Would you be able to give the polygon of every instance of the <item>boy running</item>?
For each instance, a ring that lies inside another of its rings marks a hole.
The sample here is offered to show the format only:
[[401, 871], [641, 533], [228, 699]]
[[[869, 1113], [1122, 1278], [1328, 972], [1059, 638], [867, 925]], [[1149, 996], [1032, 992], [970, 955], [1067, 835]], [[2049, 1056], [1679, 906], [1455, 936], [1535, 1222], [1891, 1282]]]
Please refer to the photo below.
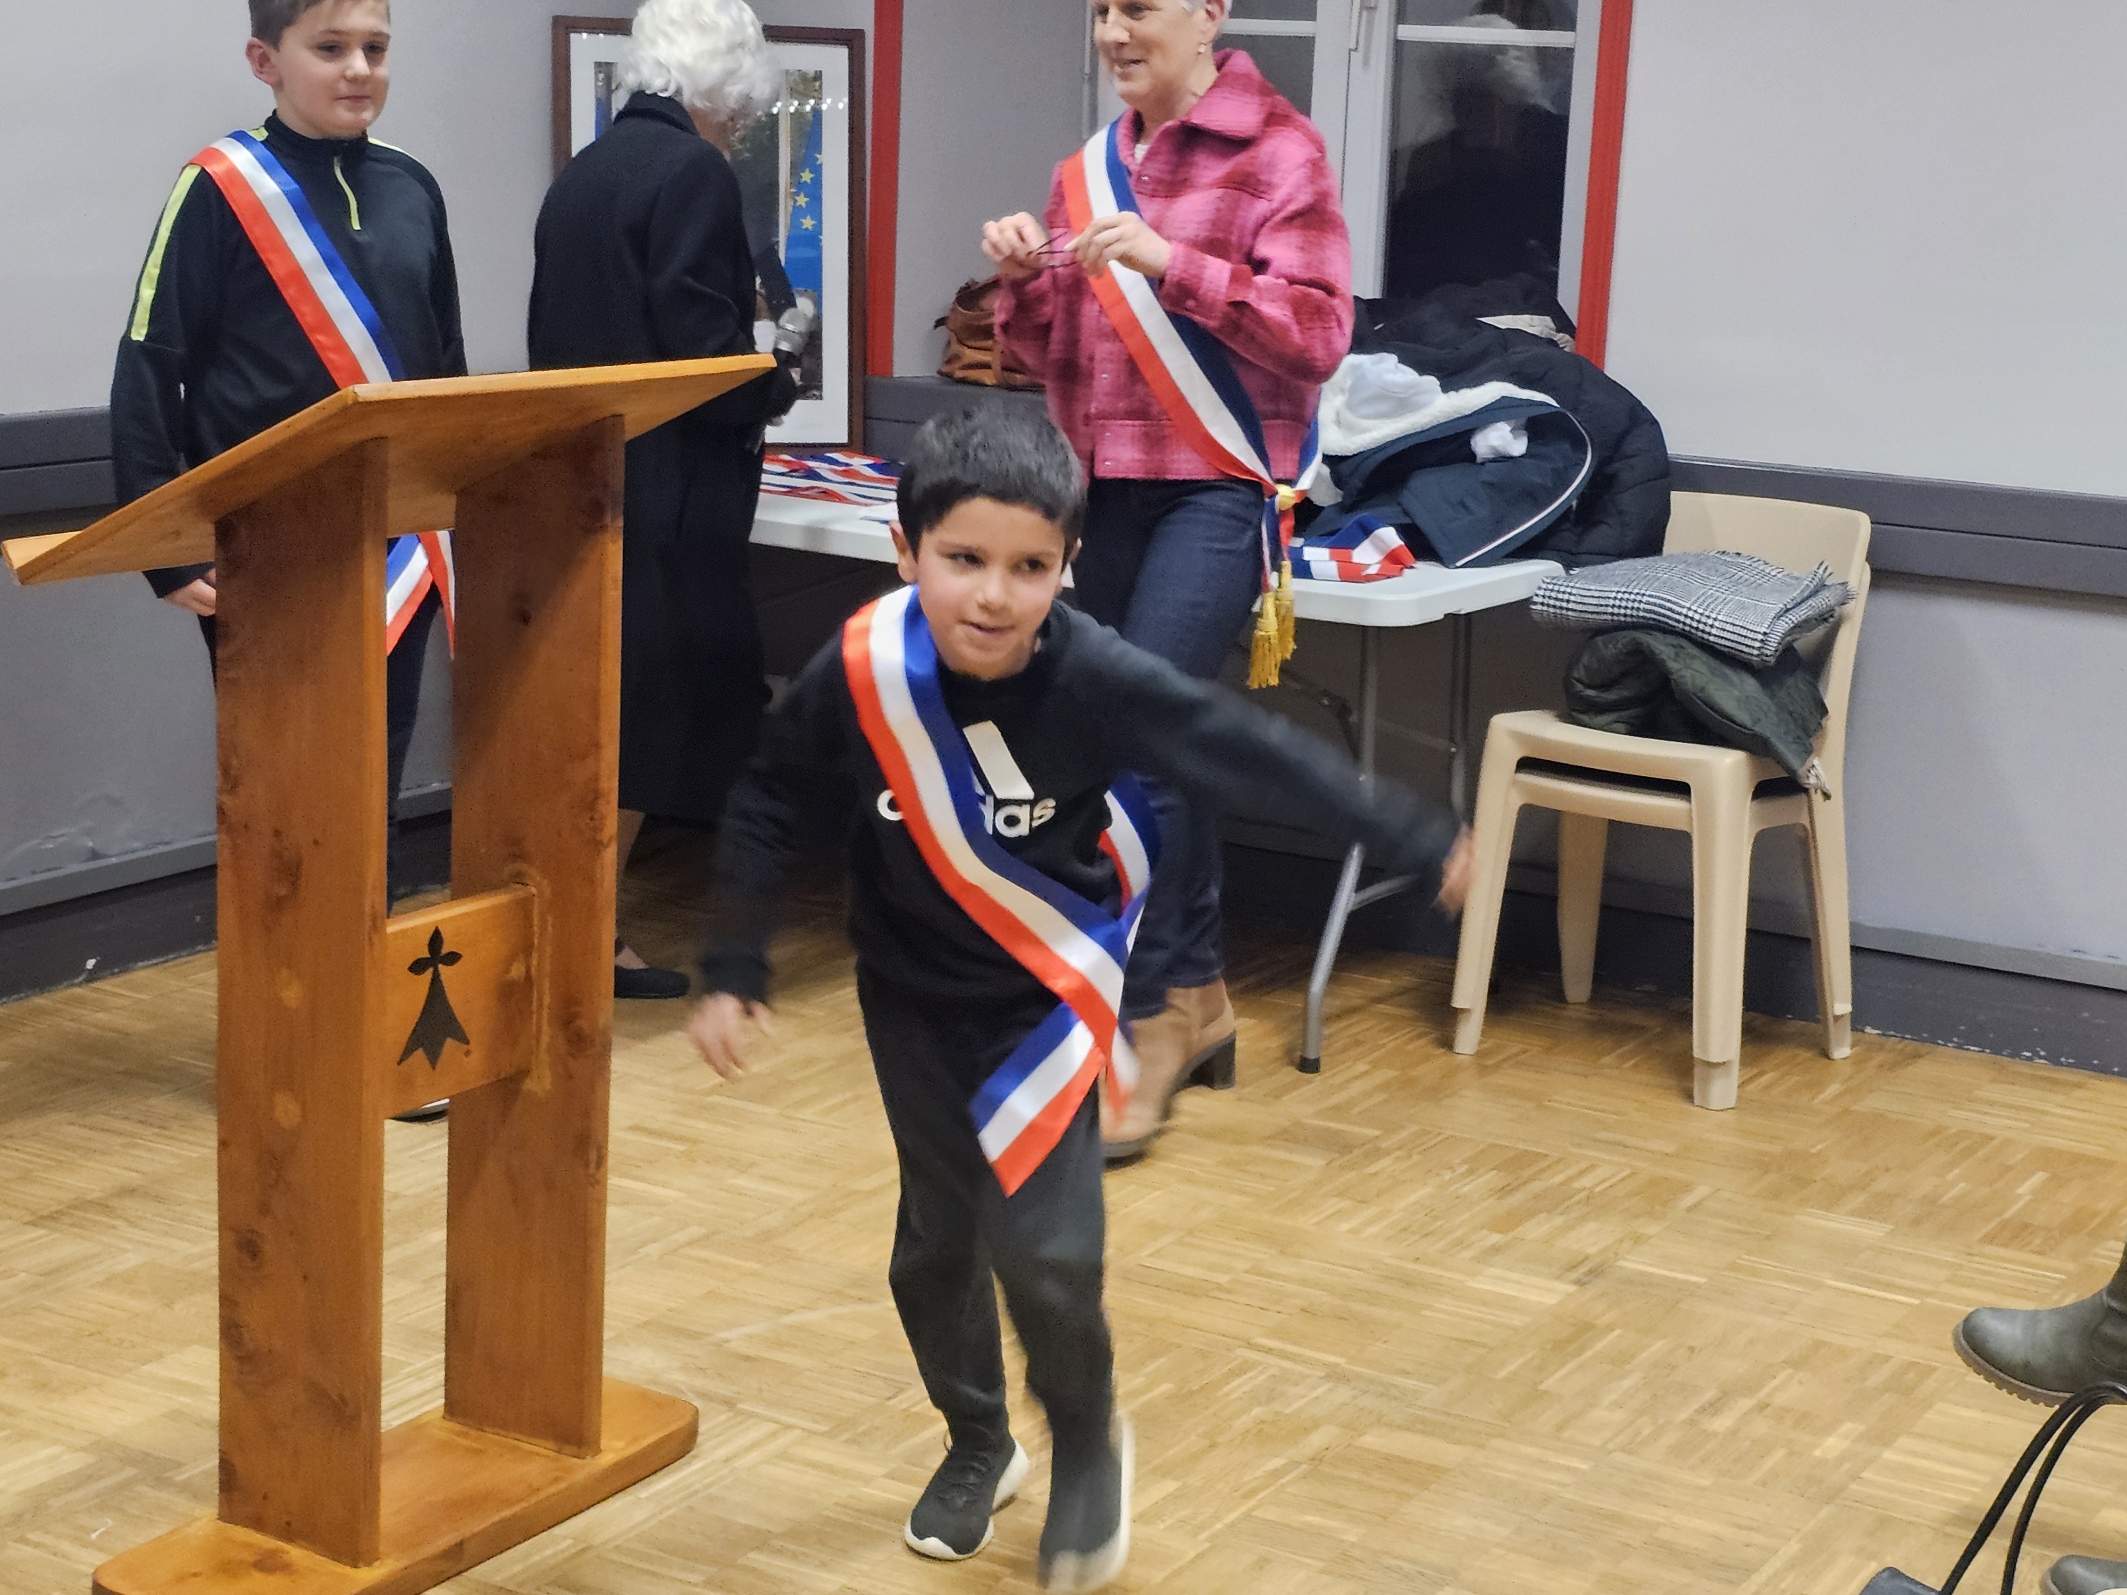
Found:
[[905, 588], [858, 613], [795, 681], [724, 815], [705, 990], [689, 1030], [708, 1062], [727, 1078], [744, 1068], [751, 1028], [765, 1017], [772, 919], [809, 797], [828, 789], [853, 812], [851, 927], [860, 1006], [902, 1176], [890, 1285], [926, 1390], [948, 1423], [948, 1453], [906, 1522], [905, 1541], [923, 1556], [959, 1560], [981, 1551], [1030, 1464], [1009, 1430], [993, 1275], [1001, 1286], [1052, 1434], [1052, 1486], [1037, 1568], [1044, 1588], [1088, 1591], [1111, 1581], [1127, 1559], [1133, 1440], [1114, 1402], [1112, 1347], [1103, 1308], [1103, 1155], [1093, 1084], [1125, 1085], [1130, 1054], [1117, 1026], [1123, 967], [1158, 839], [1130, 771], [1169, 781], [1212, 810], [1240, 789], [1406, 873], [1446, 874], [1441, 902], [1459, 908], [1468, 865], [1453, 816], [1394, 787], [1367, 791], [1343, 755], [1215, 686], [1195, 681], [1056, 600], [1078, 541], [1084, 491], [1072, 449], [1048, 420], [992, 410], [937, 417], [919, 432], [899, 485], [896, 541]]

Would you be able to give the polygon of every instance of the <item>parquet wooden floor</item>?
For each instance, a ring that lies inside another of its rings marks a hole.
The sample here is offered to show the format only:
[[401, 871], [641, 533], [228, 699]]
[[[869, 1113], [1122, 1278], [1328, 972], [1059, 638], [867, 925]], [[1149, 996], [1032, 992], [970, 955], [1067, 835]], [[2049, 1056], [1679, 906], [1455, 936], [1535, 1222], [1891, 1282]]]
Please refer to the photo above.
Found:
[[[1750, 1023], [1740, 1107], [1725, 1116], [1692, 1109], [1684, 1016], [1609, 993], [1570, 1013], [1540, 984], [1508, 983], [1476, 1059], [1445, 1050], [1447, 968], [1407, 957], [1358, 956], [1336, 985], [1329, 1072], [1310, 1080], [1288, 1069], [1308, 949], [1259, 939], [1237, 959], [1243, 1045], [1240, 1089], [1183, 1098], [1177, 1129], [1146, 1165], [1111, 1176], [1111, 1287], [1123, 1391], [1141, 1432], [1137, 1544], [1125, 1588], [1203, 1594], [1388, 1590], [1486, 1595], [1851, 1595], [1887, 1560], [1934, 1580], [2038, 1416], [1959, 1368], [1946, 1336], [1968, 1305], [2063, 1301], [2107, 1275], [2127, 1225], [2127, 1082], [1869, 1037], [1833, 1064], [1800, 1024]], [[808, 890], [787, 937], [777, 1051], [740, 1085], [715, 1085], [676, 1033], [679, 1005], [631, 1004], [619, 1017], [614, 1075], [608, 1364], [617, 1375], [688, 1394], [703, 1410], [701, 1447], [679, 1466], [448, 1586], [467, 1595], [758, 1595], [1029, 1590], [1046, 1469], [979, 1559], [949, 1568], [907, 1554], [898, 1527], [939, 1446], [883, 1283], [896, 1183], [829, 894]], [[211, 1507], [214, 1480], [213, 961], [204, 956], [0, 1009], [0, 1592], [80, 1592], [100, 1559]], [[387, 1421], [440, 1400], [443, 1129], [389, 1126]], [[2055, 1484], [2032, 1566], [2067, 1548], [2127, 1557], [2127, 1422], [2101, 1418]], [[630, 883], [631, 922], [646, 953], [684, 957], [699, 859], [671, 843]], [[1030, 1450], [1046, 1452], [1037, 1416], [1020, 1411]]]

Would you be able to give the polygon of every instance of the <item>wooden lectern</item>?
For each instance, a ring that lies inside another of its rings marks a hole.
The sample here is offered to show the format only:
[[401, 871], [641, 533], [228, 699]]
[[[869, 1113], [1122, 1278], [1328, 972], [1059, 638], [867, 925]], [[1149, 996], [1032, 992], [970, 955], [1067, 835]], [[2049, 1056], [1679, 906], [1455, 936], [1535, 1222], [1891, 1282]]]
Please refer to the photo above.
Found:
[[[95, 1574], [101, 1595], [343, 1595], [424, 1590], [653, 1473], [693, 1448], [698, 1414], [682, 1400], [602, 1377], [617, 750], [622, 442], [772, 368], [752, 357], [351, 387], [80, 532], [9, 542], [6, 559], [26, 585], [215, 559], [218, 584], [220, 1471], [219, 1513], [115, 1557]], [[386, 917], [383, 574], [388, 535], [453, 526], [457, 583], [452, 900]], [[387, 1116], [450, 1096], [445, 1396], [442, 1410], [381, 1432], [383, 1128]]]

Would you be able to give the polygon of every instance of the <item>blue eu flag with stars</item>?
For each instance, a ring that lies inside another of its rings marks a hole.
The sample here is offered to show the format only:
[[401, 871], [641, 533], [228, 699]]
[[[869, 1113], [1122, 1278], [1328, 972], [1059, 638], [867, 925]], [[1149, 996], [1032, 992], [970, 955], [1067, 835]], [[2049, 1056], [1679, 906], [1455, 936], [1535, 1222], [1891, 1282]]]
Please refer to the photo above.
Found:
[[821, 232], [824, 224], [822, 197], [821, 110], [814, 108], [799, 171], [793, 186], [784, 256], [785, 271], [793, 292], [810, 293], [818, 304], [823, 292]]

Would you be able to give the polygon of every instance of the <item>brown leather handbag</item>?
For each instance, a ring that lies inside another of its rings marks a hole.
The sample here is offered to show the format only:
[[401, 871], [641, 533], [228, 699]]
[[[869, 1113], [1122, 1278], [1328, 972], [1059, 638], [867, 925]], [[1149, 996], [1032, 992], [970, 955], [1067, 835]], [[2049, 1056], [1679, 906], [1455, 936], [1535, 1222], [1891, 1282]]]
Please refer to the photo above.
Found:
[[938, 374], [952, 380], [1009, 389], [1038, 390], [1043, 386], [1003, 345], [995, 329], [995, 306], [1001, 284], [997, 276], [965, 282], [956, 293], [950, 310], [933, 325], [946, 329], [948, 338]]

